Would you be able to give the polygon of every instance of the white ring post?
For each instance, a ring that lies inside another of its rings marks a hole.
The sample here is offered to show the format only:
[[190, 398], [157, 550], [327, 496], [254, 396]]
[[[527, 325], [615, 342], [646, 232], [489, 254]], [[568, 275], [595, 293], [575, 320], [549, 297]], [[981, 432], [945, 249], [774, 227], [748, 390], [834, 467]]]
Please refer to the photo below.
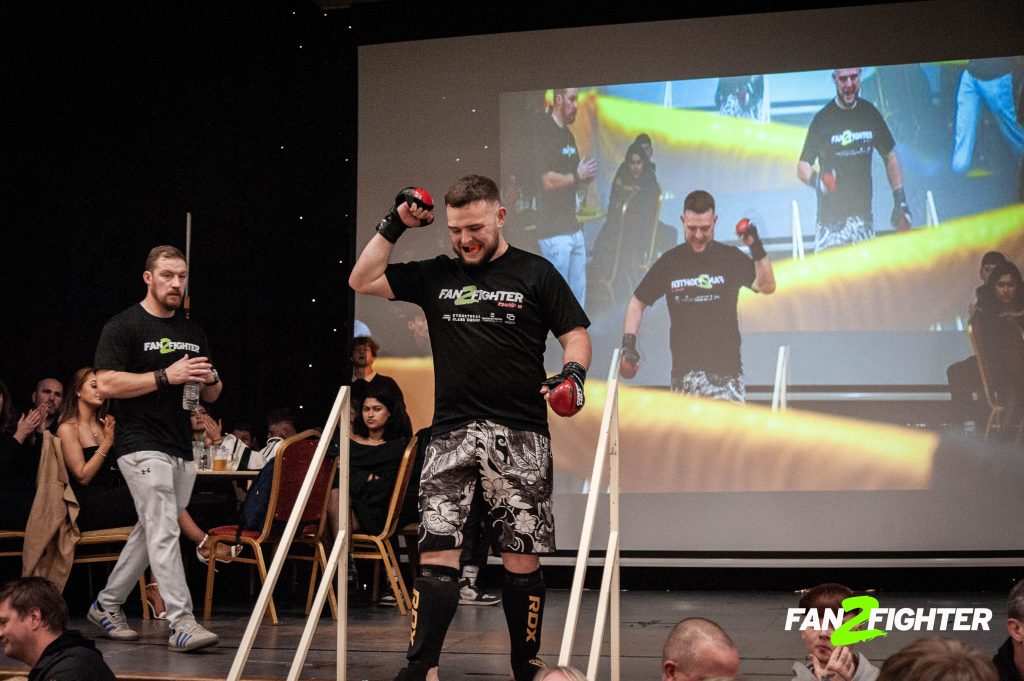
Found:
[[327, 594], [325, 584], [329, 584], [336, 571], [340, 573], [337, 597], [338, 609], [338, 661], [337, 677], [339, 681], [345, 681], [345, 658], [347, 627], [347, 584], [341, 583], [340, 571], [336, 570], [339, 555], [344, 552], [347, 566], [349, 528], [348, 518], [349, 423], [348, 418], [350, 394], [348, 386], [342, 386], [339, 391], [280, 541], [276, 547], [273, 559], [226, 679], [230, 681], [240, 681], [242, 672], [249, 657], [257, 632], [263, 621], [269, 600], [275, 587], [296, 531], [332, 437], [337, 429], [340, 441], [339, 464], [339, 495], [344, 512], [339, 515], [340, 529], [320, 586], [310, 617], [305, 627], [289, 678], [295, 678], [304, 661]]
[[620, 352], [617, 348], [613, 354], [607, 386], [607, 393], [601, 428], [591, 477], [589, 481], [589, 490], [565, 625], [558, 662], [559, 666], [570, 664], [573, 642], [578, 621], [584, 581], [591, 546], [606, 457], [609, 462], [609, 517], [610, 528], [602, 582], [588, 667], [588, 678], [593, 679], [599, 662], [604, 623], [610, 604], [611, 616], [611, 681], [618, 681], [620, 668], [619, 661], [621, 653], [620, 644], [619, 559], [619, 450], [617, 412], [618, 371]]

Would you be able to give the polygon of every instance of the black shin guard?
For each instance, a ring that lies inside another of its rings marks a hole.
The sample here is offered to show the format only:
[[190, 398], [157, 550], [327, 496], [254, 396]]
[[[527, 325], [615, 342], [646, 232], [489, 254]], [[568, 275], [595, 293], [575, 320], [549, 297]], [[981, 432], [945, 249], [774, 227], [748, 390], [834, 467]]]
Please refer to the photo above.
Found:
[[447, 631], [457, 609], [459, 596], [459, 570], [445, 566], [431, 565], [421, 565], [420, 576], [414, 581], [412, 600], [410, 643], [407, 655], [409, 663], [408, 671], [415, 671], [417, 678], [421, 672], [425, 676], [427, 670], [438, 665], [439, 657]]
[[511, 648], [510, 656], [515, 681], [531, 681], [539, 668], [545, 666], [537, 657], [539, 652], [546, 587], [541, 570], [539, 569], [532, 573], [526, 574], [516, 574], [505, 570], [502, 597], [502, 601], [510, 636]]

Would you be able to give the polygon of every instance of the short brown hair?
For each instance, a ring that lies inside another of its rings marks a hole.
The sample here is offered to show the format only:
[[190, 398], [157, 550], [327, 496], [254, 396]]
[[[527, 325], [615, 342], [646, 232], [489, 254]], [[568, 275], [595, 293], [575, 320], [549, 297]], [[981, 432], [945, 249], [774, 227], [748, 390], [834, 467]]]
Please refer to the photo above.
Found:
[[500, 192], [496, 183], [489, 178], [478, 175], [469, 175], [460, 179], [450, 187], [445, 196], [445, 205], [456, 208], [460, 208], [476, 201], [501, 202]]
[[986, 656], [977, 650], [953, 639], [937, 637], [928, 637], [914, 641], [887, 659], [881, 668], [877, 681], [999, 681], [996, 669]]
[[160, 245], [151, 249], [148, 254], [145, 265], [145, 271], [154, 271], [158, 259], [162, 258], [186, 260], [184, 254], [176, 247], [169, 245]]
[[684, 201], [684, 212], [689, 211], [700, 214], [710, 211], [714, 212], [716, 207], [714, 197], [708, 192], [704, 190], [695, 190], [688, 194]]
[[379, 356], [380, 346], [371, 336], [357, 336], [353, 338], [352, 345], [353, 352], [358, 347], [366, 345], [370, 352], [375, 358]]
[[1020, 579], [1010, 591], [1007, 602], [1007, 607], [1008, 617], [1014, 619], [1024, 622], [1024, 579]]
[[856, 594], [847, 586], [835, 583], [825, 583], [812, 588], [806, 591], [799, 600], [799, 607], [809, 610], [815, 610], [828, 609], [837, 610], [842, 607], [842, 601]]
[[53, 583], [41, 577], [31, 576], [17, 579], [6, 584], [0, 594], [0, 604], [10, 600], [10, 607], [16, 611], [21, 619], [27, 616], [32, 609], [38, 609], [43, 623], [49, 631], [56, 633], [63, 632], [68, 622], [69, 616], [67, 605], [60, 592]]

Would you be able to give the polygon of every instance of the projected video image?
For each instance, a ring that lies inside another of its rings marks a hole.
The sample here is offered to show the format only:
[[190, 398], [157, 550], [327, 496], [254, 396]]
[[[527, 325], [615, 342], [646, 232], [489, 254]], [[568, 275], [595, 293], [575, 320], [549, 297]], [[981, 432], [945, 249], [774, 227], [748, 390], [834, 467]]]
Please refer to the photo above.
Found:
[[[805, 384], [942, 383], [942, 369], [965, 349], [964, 327], [984, 252], [996, 250], [1019, 262], [1024, 254], [1024, 210], [1020, 203], [1024, 134], [1017, 113], [1022, 59], [1006, 58], [596, 86], [501, 95], [502, 183], [511, 213], [509, 239], [554, 261], [595, 321], [595, 334], [616, 346], [628, 300], [660, 257], [685, 240], [681, 218], [685, 195], [698, 188], [711, 192], [717, 217], [713, 238], [749, 253], [733, 229], [742, 219], [754, 224], [772, 262], [776, 289], [769, 297], [741, 289], [737, 305], [745, 345], [770, 349], [779, 344], [804, 345]], [[664, 355], [668, 323], [663, 304], [650, 309], [643, 325], [649, 355]], [[872, 347], [916, 348], [898, 376], [872, 371]], [[755, 381], [766, 380], [773, 355], [761, 352], [744, 360]], [[668, 366], [655, 375], [639, 375], [641, 384], [667, 384]]]

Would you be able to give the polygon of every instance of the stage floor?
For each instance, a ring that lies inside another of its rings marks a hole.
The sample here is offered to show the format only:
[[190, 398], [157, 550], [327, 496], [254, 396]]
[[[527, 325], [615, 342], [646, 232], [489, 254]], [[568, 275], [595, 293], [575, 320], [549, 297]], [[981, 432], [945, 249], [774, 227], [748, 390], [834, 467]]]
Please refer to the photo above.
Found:
[[[790, 679], [792, 662], [803, 659], [803, 647], [797, 631], [784, 631], [786, 608], [796, 606], [797, 594], [779, 591], [627, 591], [622, 593], [622, 680], [658, 679], [662, 644], [672, 626], [684, 617], [703, 616], [718, 622], [733, 637], [741, 656], [740, 674], [746, 679]], [[97, 638], [98, 647], [120, 679], [182, 678], [193, 679], [225, 678], [247, 623], [248, 612], [219, 606], [207, 626], [221, 636], [220, 646], [193, 654], [169, 653], [166, 644], [166, 622], [131, 622], [140, 626], [141, 641], [126, 644]], [[485, 607], [461, 605], [450, 629], [441, 662], [442, 678], [509, 679], [507, 656], [508, 641], [501, 605]], [[364, 606], [349, 609], [348, 679], [391, 680], [404, 662], [409, 620], [392, 608]], [[993, 614], [991, 631], [945, 633], [992, 655], [1006, 637], [1005, 593], [989, 592], [887, 592], [875, 594], [882, 607], [911, 608], [956, 607], [990, 608]], [[286, 678], [304, 621], [301, 611], [284, 612], [278, 627], [266, 623], [261, 629], [244, 672], [244, 678]], [[336, 679], [335, 628], [329, 617], [323, 617], [301, 676], [305, 679]], [[550, 664], [555, 664], [564, 626], [569, 592], [549, 589], [541, 657]], [[596, 606], [596, 592], [585, 592], [572, 663], [585, 671]], [[899, 648], [927, 633], [897, 631], [858, 646], [877, 666]], [[22, 665], [0, 655], [0, 678], [28, 673]], [[92, 635], [95, 629], [82, 617], [74, 617], [71, 626]], [[597, 678], [609, 679], [607, 642]]]

